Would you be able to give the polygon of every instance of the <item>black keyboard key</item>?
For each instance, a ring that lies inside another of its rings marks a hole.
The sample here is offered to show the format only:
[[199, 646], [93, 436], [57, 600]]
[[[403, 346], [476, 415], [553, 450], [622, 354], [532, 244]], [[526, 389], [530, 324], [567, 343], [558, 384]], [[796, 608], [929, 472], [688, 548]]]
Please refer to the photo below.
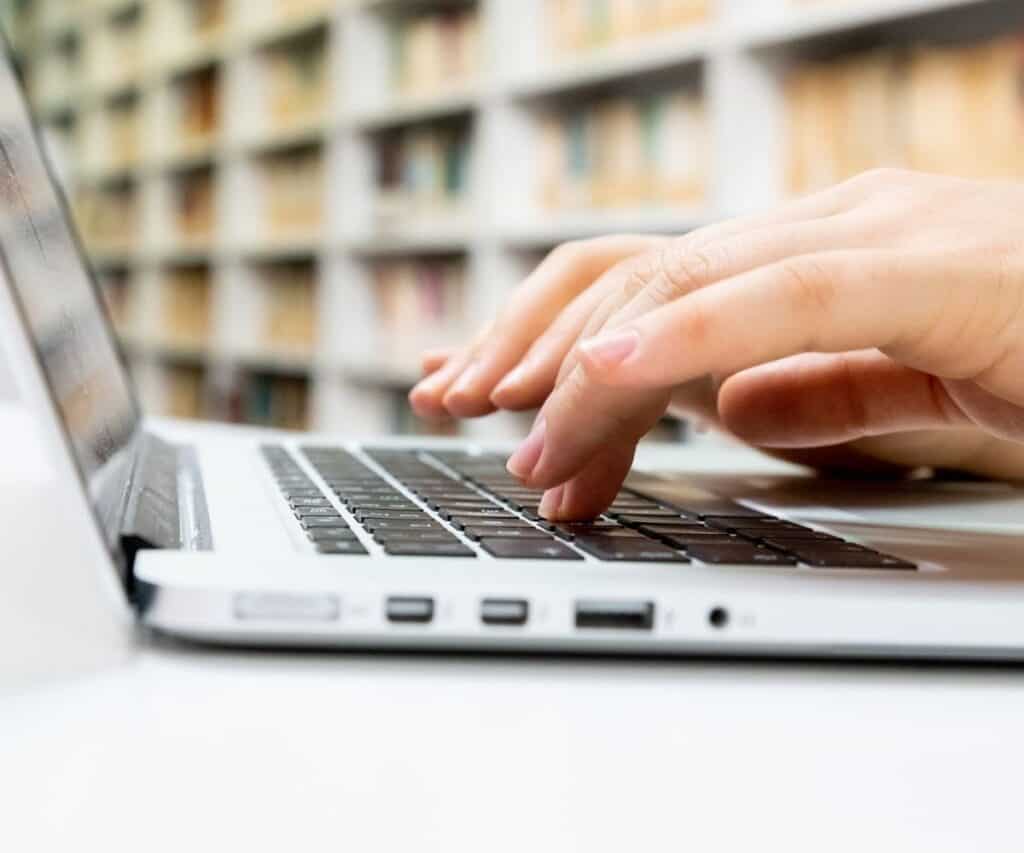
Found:
[[363, 525], [367, 530], [374, 532], [381, 530], [398, 530], [410, 532], [419, 531], [428, 532], [445, 530], [442, 526], [428, 517], [422, 517], [418, 520], [388, 520], [368, 519]]
[[662, 525], [645, 525], [636, 529], [646, 535], [656, 538], [690, 538], [697, 540], [704, 538], [716, 538], [727, 537], [736, 538], [728, 531], [710, 528], [702, 526]]
[[449, 518], [453, 516], [482, 517], [511, 517], [509, 509], [489, 503], [477, 505], [452, 505], [435, 507], [435, 511], [444, 518]]
[[299, 519], [322, 517], [331, 517], [340, 518], [340, 514], [330, 505], [319, 507], [298, 507], [294, 509], [294, 513]]
[[678, 514], [667, 512], [661, 513], [624, 513], [615, 515], [617, 521], [624, 525], [637, 526], [651, 524], [668, 524], [676, 522], [681, 522], [683, 520]]
[[634, 529], [620, 526], [605, 522], [594, 522], [596, 523], [564, 524], [555, 525], [554, 533], [561, 538], [571, 541], [577, 537], [588, 536], [608, 536], [608, 537], [646, 541], [646, 537], [641, 532]]
[[396, 556], [454, 557], [461, 558], [475, 558], [476, 554], [473, 550], [455, 540], [449, 543], [443, 542], [432, 542], [401, 540], [393, 540], [382, 543], [387, 555]]
[[693, 536], [684, 534], [660, 537], [664, 541], [674, 547], [687, 550], [692, 546], [710, 546], [717, 545], [755, 547], [754, 544], [740, 538], [723, 533], [715, 535], [701, 536]]
[[293, 497], [288, 499], [290, 506], [294, 509], [302, 507], [310, 508], [317, 507], [331, 507], [330, 501], [323, 497]]
[[340, 515], [335, 517], [318, 517], [304, 518], [300, 519], [300, 523], [305, 529], [310, 530], [318, 528], [333, 528], [345, 525], [344, 521]]
[[868, 550], [859, 550], [806, 551], [794, 549], [795, 553], [803, 564], [818, 568], [850, 568], [911, 570], [917, 568], [914, 564], [900, 559]]
[[508, 512], [488, 513], [462, 511], [457, 513], [449, 513], [443, 512], [439, 514], [454, 526], [460, 528], [468, 525], [483, 524], [487, 526], [504, 524], [518, 526], [527, 524], [521, 518]]
[[540, 529], [528, 526], [512, 528], [467, 526], [462, 532], [466, 537], [475, 540], [486, 538], [517, 539], [541, 539], [547, 541], [555, 541], [550, 534]]
[[698, 527], [694, 528], [646, 525], [635, 529], [641, 534], [648, 537], [667, 541], [682, 538], [698, 540], [707, 537], [719, 538], [723, 536], [730, 536], [729, 532]]
[[308, 531], [308, 537], [312, 542], [345, 541], [357, 541], [357, 536], [349, 527], [340, 527], [322, 528], [316, 528]]
[[372, 511], [360, 510], [354, 512], [355, 518], [361, 523], [368, 521], [395, 520], [415, 521], [420, 520], [430, 520], [428, 516], [421, 511], [396, 511], [378, 510]]
[[527, 559], [577, 561], [584, 559], [580, 555], [565, 545], [549, 537], [544, 539], [484, 538], [480, 540], [481, 547], [494, 557], [502, 559]]
[[706, 563], [729, 565], [750, 565], [787, 566], [796, 565], [796, 558], [765, 548], [757, 548], [745, 543], [734, 545], [688, 545], [686, 551], [689, 556]]
[[479, 529], [534, 529], [530, 523], [511, 515], [500, 517], [487, 516], [483, 517], [477, 517], [457, 515], [450, 519], [451, 525], [460, 529], [471, 527]]
[[603, 536], [589, 536], [576, 538], [573, 543], [589, 554], [603, 561], [628, 562], [661, 562], [684, 563], [690, 562], [688, 558], [668, 547], [659, 543], [643, 539], [634, 540]]
[[839, 546], [844, 544], [844, 540], [827, 534], [801, 534], [784, 533], [780, 534], [766, 534], [759, 536], [749, 535], [748, 538], [756, 538], [770, 545], [776, 545], [784, 549], [803, 547], [819, 547]]
[[378, 504], [399, 503], [403, 503], [408, 502], [408, 498], [398, 492], [390, 494], [368, 493], [337, 493], [339, 500], [344, 503], [350, 505], [358, 503], [374, 503]]
[[323, 492], [316, 488], [298, 488], [294, 489], [281, 489], [282, 493], [287, 499], [308, 498], [324, 498]]
[[348, 508], [353, 514], [379, 512], [419, 512], [422, 516], [423, 512], [422, 509], [414, 503], [408, 502], [402, 503], [396, 502], [394, 503], [381, 504], [373, 503], [358, 503], [349, 504]]
[[365, 547], [357, 541], [351, 541], [340, 540], [336, 541], [331, 541], [321, 542], [317, 544], [317, 551], [322, 554], [333, 555], [343, 555], [356, 556], [367, 555], [367, 551]]
[[374, 531], [372, 535], [375, 541], [379, 543], [390, 542], [423, 542], [446, 543], [456, 543], [460, 542], [455, 536], [443, 529], [428, 531], [417, 530], [413, 531], [391, 529]]

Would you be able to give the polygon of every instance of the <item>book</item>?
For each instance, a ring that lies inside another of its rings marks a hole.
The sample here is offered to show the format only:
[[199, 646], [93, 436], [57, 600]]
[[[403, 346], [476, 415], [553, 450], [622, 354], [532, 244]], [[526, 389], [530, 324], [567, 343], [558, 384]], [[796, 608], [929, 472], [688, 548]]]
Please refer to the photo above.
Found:
[[270, 128], [287, 128], [314, 121], [324, 116], [328, 100], [328, 85], [326, 40], [321, 32], [270, 50], [265, 53], [266, 101]]
[[264, 318], [261, 335], [267, 351], [285, 354], [310, 355], [315, 349], [317, 319], [316, 304], [316, 269], [313, 263], [283, 263], [270, 265], [261, 273], [265, 299]]
[[877, 166], [893, 166], [980, 179], [1018, 179], [1024, 175], [1024, 40], [1013, 35], [988, 41], [938, 45], [922, 44], [856, 54], [825, 62], [806, 63], [792, 71], [786, 80], [787, 138], [786, 186], [793, 195], [823, 188]]
[[242, 377], [242, 385], [237, 394], [237, 407], [235, 420], [282, 429], [304, 430], [308, 428], [310, 417], [309, 408], [310, 396], [309, 381], [307, 377], [287, 376], [259, 373], [252, 373]]
[[115, 101], [107, 108], [106, 117], [108, 128], [108, 150], [107, 155], [108, 165], [113, 169], [133, 167], [138, 161], [141, 153], [140, 111], [138, 99], [134, 97], [127, 97]]
[[544, 32], [549, 34], [548, 51], [554, 58], [559, 59], [669, 31], [686, 29], [701, 24], [710, 17], [711, 0], [546, 0], [544, 10]]
[[389, 33], [391, 80], [394, 91], [402, 96], [423, 97], [433, 95], [466, 83], [478, 74], [480, 59], [480, 20], [478, 8], [474, 5], [463, 7], [407, 13], [391, 20]]
[[467, 198], [471, 155], [470, 128], [465, 122], [403, 129], [383, 136], [377, 144], [377, 179], [376, 212], [378, 227], [383, 230], [458, 215]]
[[312, 145], [297, 149], [267, 156], [262, 161], [265, 230], [271, 239], [314, 239], [321, 234], [324, 216], [324, 182], [323, 157], [320, 145]]
[[185, 247], [194, 246], [204, 247], [210, 244], [213, 240], [216, 216], [216, 186], [214, 170], [208, 167], [202, 167], [198, 169], [173, 174], [170, 178], [173, 209], [173, 225], [179, 243]]
[[126, 181], [79, 189], [75, 196], [73, 211], [84, 242], [90, 251], [105, 252], [124, 252], [134, 250], [136, 243], [139, 218], [137, 189], [133, 181]]
[[179, 143], [181, 153], [187, 153], [210, 144], [219, 133], [221, 116], [219, 73], [217, 67], [209, 67], [193, 72], [177, 81], [177, 92]]
[[640, 96], [614, 96], [575, 106], [569, 110], [541, 115], [537, 123], [539, 184], [537, 194], [541, 208], [553, 211], [694, 205], [704, 202], [710, 159], [707, 119], [701, 95], [688, 88], [680, 91], [658, 92]]
[[160, 290], [160, 333], [165, 343], [179, 347], [201, 349], [205, 347], [210, 337], [212, 322], [211, 289], [209, 268], [204, 266], [184, 266], [171, 269], [164, 274]]
[[467, 319], [464, 312], [465, 288], [465, 264], [462, 260], [425, 259], [381, 262], [374, 271], [373, 282], [375, 301], [374, 327], [378, 342], [375, 350], [386, 354], [385, 361], [393, 366], [418, 364], [419, 353], [433, 347], [452, 345], [463, 338]]
[[200, 365], [175, 364], [163, 365], [161, 413], [172, 418], [197, 419], [204, 415], [204, 398], [205, 372]]

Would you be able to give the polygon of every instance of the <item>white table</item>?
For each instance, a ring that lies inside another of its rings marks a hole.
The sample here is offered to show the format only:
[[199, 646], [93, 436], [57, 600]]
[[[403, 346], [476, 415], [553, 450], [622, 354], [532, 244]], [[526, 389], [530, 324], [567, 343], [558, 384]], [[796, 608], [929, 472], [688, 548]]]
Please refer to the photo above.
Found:
[[[64, 626], [68, 605], [48, 606], [44, 579], [56, 563], [74, 565], [74, 544], [55, 534], [61, 521], [50, 514], [45, 461], [30, 441], [30, 423], [9, 407], [0, 409], [3, 532], [0, 548], [0, 848], [8, 851], [69, 850], [505, 851], [644, 850], [1021, 851], [1019, 772], [1024, 762], [1024, 669], [677, 660], [673, 662], [215, 651], [140, 636], [120, 647], [95, 626], [78, 637]], [[49, 530], [45, 555], [37, 541]]]

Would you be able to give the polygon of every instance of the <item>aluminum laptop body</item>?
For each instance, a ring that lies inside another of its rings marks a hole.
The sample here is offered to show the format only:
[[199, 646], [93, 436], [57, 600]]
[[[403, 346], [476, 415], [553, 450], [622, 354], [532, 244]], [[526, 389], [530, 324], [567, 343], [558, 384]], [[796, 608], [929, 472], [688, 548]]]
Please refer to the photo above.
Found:
[[675, 654], [754, 654], [1024, 658], [1024, 494], [1009, 485], [984, 483], [830, 483], [799, 475], [685, 476], [667, 473], [683, 452], [667, 447], [646, 451], [611, 514], [588, 529], [552, 529], [536, 516], [536, 499], [502, 474], [503, 447], [481, 448], [454, 441], [341, 441], [326, 435], [262, 434], [230, 427], [154, 423], [143, 416], [7, 58], [0, 65], [0, 333], [59, 473], [83, 570], [108, 587], [112, 609], [165, 633], [198, 640], [236, 644]]

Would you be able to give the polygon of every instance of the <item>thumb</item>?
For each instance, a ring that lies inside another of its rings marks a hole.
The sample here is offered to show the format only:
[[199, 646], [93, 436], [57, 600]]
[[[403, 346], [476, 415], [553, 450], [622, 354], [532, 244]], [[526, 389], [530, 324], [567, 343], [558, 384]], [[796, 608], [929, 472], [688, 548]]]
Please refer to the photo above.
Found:
[[720, 389], [718, 404], [723, 424], [737, 436], [755, 445], [777, 448], [821, 447], [889, 433], [926, 429], [965, 427], [972, 423], [938, 378], [896, 363], [875, 349], [837, 354], [801, 354], [745, 370], [727, 379]]

